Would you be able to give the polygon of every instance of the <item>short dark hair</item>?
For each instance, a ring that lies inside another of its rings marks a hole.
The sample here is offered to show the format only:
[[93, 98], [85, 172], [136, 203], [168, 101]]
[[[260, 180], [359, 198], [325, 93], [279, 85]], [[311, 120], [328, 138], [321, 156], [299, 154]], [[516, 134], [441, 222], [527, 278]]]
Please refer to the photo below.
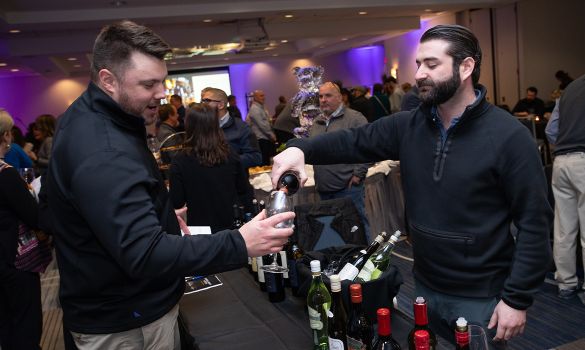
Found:
[[534, 93], [536, 96], [538, 93], [538, 89], [536, 87], [532, 86], [531, 86], [527, 88], [527, 92], [529, 91]]
[[177, 94], [174, 94], [170, 96], [171, 101], [172, 100], [175, 100], [181, 103], [182, 103], [182, 98], [181, 96]]
[[230, 101], [236, 99], [236, 96], [232, 95], [228, 95], [230, 96], [227, 96], [227, 100]]
[[165, 104], [160, 106], [158, 110], [158, 114], [160, 122], [164, 122], [169, 119], [170, 116], [174, 114], [176, 110], [173, 105], [169, 104]]
[[476, 62], [471, 76], [474, 87], [478, 84], [479, 80], [482, 57], [482, 52], [477, 38], [468, 28], [458, 25], [451, 25], [438, 25], [427, 30], [420, 39], [420, 43], [432, 40], [442, 40], [447, 41], [450, 45], [447, 54], [453, 57], [453, 68], [457, 70], [459, 66], [465, 58], [470, 57]]
[[378, 92], [382, 92], [383, 90], [383, 85], [380, 83], [375, 83], [373, 87], [373, 91], [374, 93]]
[[150, 55], [162, 60], [172, 51], [169, 45], [160, 37], [147, 27], [126, 20], [104, 27], [96, 38], [93, 49], [93, 56], [91, 68], [91, 78], [95, 83], [98, 79], [98, 74], [100, 70], [107, 69], [111, 71], [120, 79], [123, 77], [123, 73], [128, 67], [130, 63], [130, 56], [135, 51]]

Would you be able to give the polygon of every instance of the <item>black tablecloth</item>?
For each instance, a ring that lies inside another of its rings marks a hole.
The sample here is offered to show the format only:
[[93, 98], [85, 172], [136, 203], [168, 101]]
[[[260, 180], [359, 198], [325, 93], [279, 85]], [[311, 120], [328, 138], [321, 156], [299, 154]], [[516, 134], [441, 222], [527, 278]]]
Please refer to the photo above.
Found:
[[[201, 350], [241, 349], [246, 350], [270, 349], [275, 350], [288, 349], [308, 350], [312, 349], [312, 335], [309, 324], [305, 300], [291, 296], [288, 288], [286, 300], [280, 303], [269, 303], [266, 293], [262, 293], [246, 269], [242, 269], [220, 274], [222, 286], [184, 296], [180, 303], [180, 309], [191, 333], [195, 338]], [[398, 310], [392, 313], [393, 336], [407, 350], [407, 335], [414, 322]], [[438, 349], [450, 349], [442, 340]]]

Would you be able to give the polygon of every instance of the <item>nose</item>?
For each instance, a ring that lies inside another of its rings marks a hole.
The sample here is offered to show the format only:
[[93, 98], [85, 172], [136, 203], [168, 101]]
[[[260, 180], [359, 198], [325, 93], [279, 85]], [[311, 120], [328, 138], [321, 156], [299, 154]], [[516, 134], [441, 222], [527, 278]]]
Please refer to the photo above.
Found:
[[163, 99], [166, 97], [165, 92], [164, 84], [162, 81], [159, 85], [158, 83], [155, 93], [154, 98], [157, 99]]
[[415, 73], [415, 80], [420, 80], [426, 78], [427, 76], [426, 70], [425, 70], [423, 65], [422, 65], [418, 67]]

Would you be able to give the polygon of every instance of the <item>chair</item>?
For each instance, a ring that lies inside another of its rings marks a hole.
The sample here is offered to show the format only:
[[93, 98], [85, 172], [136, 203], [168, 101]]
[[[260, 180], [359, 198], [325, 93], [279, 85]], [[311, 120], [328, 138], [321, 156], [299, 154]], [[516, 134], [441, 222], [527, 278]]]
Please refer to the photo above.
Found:
[[528, 116], [530, 117], [516, 117], [520, 122], [529, 129], [537, 145], [537, 148], [541, 156], [543, 166], [550, 164], [550, 153], [548, 143], [544, 135], [544, 131], [540, 125], [537, 128], [536, 122], [534, 117]]

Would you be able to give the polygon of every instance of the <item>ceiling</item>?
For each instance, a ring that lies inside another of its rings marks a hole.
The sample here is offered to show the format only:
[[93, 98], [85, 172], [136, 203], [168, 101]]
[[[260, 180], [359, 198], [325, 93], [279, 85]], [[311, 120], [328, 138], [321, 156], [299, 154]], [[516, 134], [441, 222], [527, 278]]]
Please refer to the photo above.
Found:
[[[54, 77], [88, 76], [93, 41], [102, 26], [123, 19], [130, 19], [150, 27], [177, 50], [174, 58], [168, 61], [169, 69], [176, 70], [282, 58], [314, 57], [375, 43], [420, 27], [420, 20], [444, 13], [479, 8], [494, 7], [513, 1], [503, 0], [480, 1], [470, 0], [318, 0], [205, 0], [199, 1], [177, 0], [3, 0], [0, 4], [0, 77], [34, 75]], [[233, 42], [237, 49], [222, 55], [192, 55], [193, 48], [206, 48]]]

